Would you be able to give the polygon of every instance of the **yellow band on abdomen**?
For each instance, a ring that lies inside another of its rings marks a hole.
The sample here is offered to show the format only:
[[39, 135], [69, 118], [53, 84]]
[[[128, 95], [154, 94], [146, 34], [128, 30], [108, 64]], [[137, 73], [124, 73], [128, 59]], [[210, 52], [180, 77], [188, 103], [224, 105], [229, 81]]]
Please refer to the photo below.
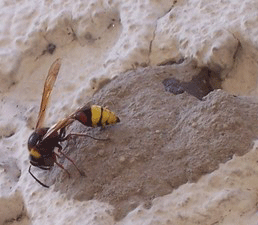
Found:
[[98, 124], [101, 117], [101, 106], [93, 105], [91, 107], [91, 116], [92, 126], [94, 127], [98, 125], [96, 124]]

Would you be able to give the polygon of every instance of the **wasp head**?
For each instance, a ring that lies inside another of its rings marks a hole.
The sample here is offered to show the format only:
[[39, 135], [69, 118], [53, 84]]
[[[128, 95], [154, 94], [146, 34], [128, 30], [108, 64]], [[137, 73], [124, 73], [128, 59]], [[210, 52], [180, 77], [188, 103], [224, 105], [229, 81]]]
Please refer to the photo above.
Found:
[[30, 156], [29, 155], [31, 165], [41, 168], [41, 169], [48, 170], [54, 165], [55, 159], [54, 149], [58, 140], [58, 135], [57, 133], [53, 135], [45, 140], [41, 141], [49, 128], [39, 128], [41, 129], [36, 129], [31, 135], [28, 140], [28, 148]]

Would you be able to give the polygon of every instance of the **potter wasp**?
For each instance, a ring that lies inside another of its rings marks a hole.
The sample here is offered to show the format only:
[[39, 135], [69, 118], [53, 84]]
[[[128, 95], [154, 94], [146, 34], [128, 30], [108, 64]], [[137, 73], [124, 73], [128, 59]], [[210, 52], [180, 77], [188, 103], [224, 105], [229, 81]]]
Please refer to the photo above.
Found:
[[119, 118], [115, 114], [108, 109], [97, 105], [85, 106], [81, 107], [71, 114], [58, 122], [51, 127], [43, 127], [45, 116], [46, 111], [50, 96], [60, 68], [61, 66], [61, 59], [59, 58], [52, 64], [49, 70], [44, 86], [40, 109], [37, 122], [35, 131], [31, 135], [28, 140], [29, 159], [31, 164], [28, 171], [31, 175], [37, 182], [43, 186], [48, 188], [49, 186], [45, 185], [32, 174], [31, 170], [31, 166], [34, 166], [44, 170], [49, 170], [56, 164], [65, 171], [70, 178], [70, 173], [57, 161], [57, 157], [63, 156], [73, 164], [78, 171], [82, 174], [72, 159], [71, 159], [62, 152], [62, 147], [60, 143], [69, 139], [72, 135], [79, 136], [85, 136], [90, 137], [97, 140], [108, 140], [106, 139], [100, 139], [92, 137], [84, 133], [70, 133], [66, 136], [66, 128], [75, 121], [79, 121], [81, 123], [86, 126], [93, 127], [101, 126], [104, 127], [105, 125], [114, 124], [120, 122]]

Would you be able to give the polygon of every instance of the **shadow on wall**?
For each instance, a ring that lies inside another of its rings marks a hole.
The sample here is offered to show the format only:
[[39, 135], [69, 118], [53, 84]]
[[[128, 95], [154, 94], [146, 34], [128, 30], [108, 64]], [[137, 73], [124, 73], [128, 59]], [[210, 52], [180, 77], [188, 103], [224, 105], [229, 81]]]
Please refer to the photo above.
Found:
[[25, 207], [23, 199], [20, 193], [18, 191], [11, 196], [7, 198], [0, 198], [0, 224], [20, 224], [27, 225], [31, 224], [30, 219], [27, 213], [26, 207]]

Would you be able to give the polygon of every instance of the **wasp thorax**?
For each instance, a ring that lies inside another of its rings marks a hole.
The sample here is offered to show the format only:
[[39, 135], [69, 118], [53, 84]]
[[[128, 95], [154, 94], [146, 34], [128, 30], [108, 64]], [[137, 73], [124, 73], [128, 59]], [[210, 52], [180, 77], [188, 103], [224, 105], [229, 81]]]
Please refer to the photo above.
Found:
[[39, 128], [41, 129], [36, 129], [30, 136], [28, 140], [28, 149], [29, 151], [34, 148], [39, 144], [43, 137], [46, 133], [49, 128]]

